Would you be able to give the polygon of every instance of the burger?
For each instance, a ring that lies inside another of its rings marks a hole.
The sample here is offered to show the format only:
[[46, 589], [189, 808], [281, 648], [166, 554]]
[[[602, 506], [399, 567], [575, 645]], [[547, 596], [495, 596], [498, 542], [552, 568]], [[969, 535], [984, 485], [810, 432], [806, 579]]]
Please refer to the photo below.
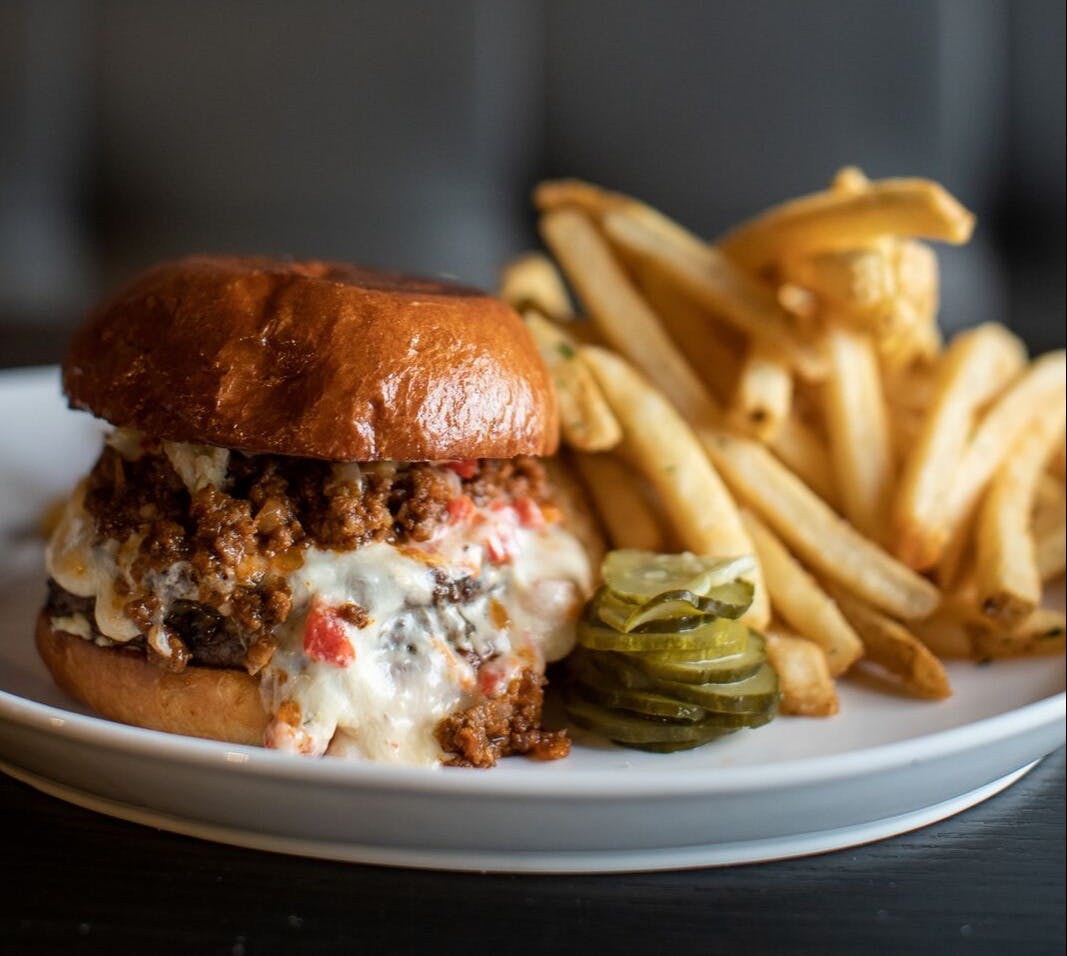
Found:
[[554, 453], [559, 428], [550, 378], [522, 321], [505, 305], [472, 289], [345, 264], [252, 258], [195, 257], [156, 266], [96, 309], [74, 339], [62, 371], [70, 406], [92, 412], [112, 425], [94, 466], [73, 491], [47, 549], [48, 595], [37, 624], [37, 649], [59, 686], [100, 714], [128, 724], [308, 755], [337, 755], [391, 763], [489, 766], [506, 754], [563, 757], [569, 746], [565, 733], [541, 727], [545, 665], [571, 650], [578, 612], [592, 585], [588, 542], [569, 524], [566, 494], [548, 478], [542, 457]]

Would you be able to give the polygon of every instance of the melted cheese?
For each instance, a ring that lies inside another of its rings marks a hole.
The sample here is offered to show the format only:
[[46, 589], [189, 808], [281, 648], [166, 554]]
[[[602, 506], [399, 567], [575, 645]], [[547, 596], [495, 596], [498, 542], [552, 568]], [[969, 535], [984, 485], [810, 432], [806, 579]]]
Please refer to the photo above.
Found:
[[[279, 648], [266, 669], [262, 686], [269, 709], [280, 716], [268, 729], [267, 745], [296, 752], [341, 754], [385, 762], [433, 765], [442, 758], [433, 730], [443, 717], [478, 700], [488, 680], [500, 690], [526, 666], [541, 670], [545, 662], [564, 656], [573, 647], [576, 609], [590, 585], [590, 569], [585, 553], [574, 537], [555, 525], [539, 530], [511, 527], [515, 555], [507, 562], [485, 563], [481, 537], [495, 533], [488, 520], [469, 528], [453, 528], [424, 547], [401, 549], [378, 543], [347, 553], [308, 551], [304, 566], [291, 577], [295, 610], [278, 636]], [[317, 601], [328, 607], [354, 602], [366, 609], [371, 620], [365, 627], [345, 626], [346, 635], [356, 654], [347, 666], [310, 660], [302, 647], [307, 618]], [[476, 572], [482, 589], [474, 600], [463, 604], [433, 604], [434, 567], [453, 578]], [[488, 661], [477, 671], [470, 657]], [[510, 508], [495, 514], [510, 521]]]
[[[276, 635], [278, 650], [261, 673], [264, 705], [274, 716], [264, 742], [269, 746], [300, 753], [342, 755], [395, 763], [435, 764], [442, 758], [433, 730], [443, 717], [478, 700], [487, 689], [502, 689], [520, 670], [564, 657], [573, 645], [577, 606], [590, 589], [592, 573], [586, 553], [576, 538], [560, 526], [523, 527], [512, 507], [477, 511], [470, 520], [444, 526], [432, 540], [414, 547], [373, 544], [346, 553], [307, 549], [302, 566], [288, 575], [294, 609]], [[95, 598], [96, 626], [112, 642], [127, 642], [140, 634], [137, 626], [123, 613], [127, 598], [119, 595], [115, 582], [124, 581], [127, 595], [134, 588], [130, 570], [139, 541], [97, 541], [92, 519], [84, 509], [84, 482], [73, 494], [46, 552], [49, 573], [64, 589], [78, 596]], [[362, 627], [340, 621], [354, 655], [345, 666], [312, 659], [304, 650], [304, 631], [314, 608], [333, 608], [350, 603], [361, 605], [371, 619]], [[197, 447], [183, 446], [166, 452], [190, 489], [221, 480], [226, 459]], [[165, 602], [198, 599], [190, 567], [181, 563], [146, 576], [140, 585]], [[465, 603], [434, 602], [435, 570], [451, 579], [474, 577], [480, 586], [474, 599]], [[62, 618], [52, 624], [89, 639], [87, 621]], [[170, 650], [152, 628], [155, 649], [166, 657]]]

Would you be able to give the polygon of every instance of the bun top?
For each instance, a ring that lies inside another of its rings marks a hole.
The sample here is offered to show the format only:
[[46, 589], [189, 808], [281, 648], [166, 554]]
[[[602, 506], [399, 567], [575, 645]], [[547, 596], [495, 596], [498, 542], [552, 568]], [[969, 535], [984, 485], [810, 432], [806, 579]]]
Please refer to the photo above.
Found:
[[245, 258], [192, 257], [153, 267], [95, 310], [73, 340], [63, 371], [64, 388], [72, 407], [87, 409], [116, 425], [137, 428], [159, 439], [208, 444], [247, 451], [341, 461], [470, 459], [552, 454], [557, 444], [557, 415], [551, 383], [533, 340], [517, 315], [506, 305], [473, 289], [340, 263]]

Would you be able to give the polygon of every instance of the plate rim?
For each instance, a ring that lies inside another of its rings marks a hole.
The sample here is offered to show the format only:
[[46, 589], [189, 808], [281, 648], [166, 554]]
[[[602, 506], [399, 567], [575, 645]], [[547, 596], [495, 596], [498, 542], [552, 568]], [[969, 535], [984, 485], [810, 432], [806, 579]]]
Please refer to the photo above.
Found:
[[609, 786], [613, 797], [676, 796], [760, 791], [868, 775], [906, 765], [930, 761], [1025, 734], [1067, 719], [1067, 692], [1062, 692], [1011, 710], [967, 724], [867, 748], [751, 766], [725, 766], [652, 769], [622, 776], [626, 785], [619, 786], [620, 773], [614, 768], [568, 768], [565, 774], [524, 774], [499, 765], [489, 774], [472, 773], [462, 768], [422, 768], [336, 760], [312, 760], [256, 747], [190, 737], [126, 725], [100, 717], [79, 714], [0, 690], [0, 719], [79, 742], [165, 761], [176, 761], [187, 765], [219, 767], [253, 776], [279, 777], [302, 782], [380, 789], [413, 789], [438, 793], [602, 799]]

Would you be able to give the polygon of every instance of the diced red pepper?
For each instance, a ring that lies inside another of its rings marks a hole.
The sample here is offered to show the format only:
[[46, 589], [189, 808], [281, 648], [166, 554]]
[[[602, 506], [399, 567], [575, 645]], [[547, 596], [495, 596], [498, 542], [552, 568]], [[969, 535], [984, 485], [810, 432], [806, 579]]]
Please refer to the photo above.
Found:
[[475, 512], [475, 507], [470, 497], [466, 495], [462, 495], [453, 499], [448, 502], [447, 509], [451, 521], [458, 522], [468, 518]]
[[348, 666], [355, 658], [355, 651], [347, 637], [345, 627], [335, 608], [316, 604], [311, 610], [306, 620], [303, 641], [304, 654], [311, 660], [341, 667]]
[[513, 504], [521, 525], [526, 528], [537, 529], [543, 528], [546, 523], [545, 516], [536, 501], [528, 497], [519, 497]]
[[505, 529], [498, 529], [485, 536], [485, 546], [489, 559], [494, 563], [503, 563], [511, 560], [513, 556], [514, 544], [510, 533]]
[[478, 675], [478, 686], [481, 693], [486, 697], [494, 697], [499, 695], [503, 688], [505, 680], [505, 674], [500, 670], [494, 667], [490, 664], [482, 667]]
[[441, 463], [442, 466], [454, 472], [464, 479], [468, 479], [473, 478], [478, 468], [478, 460], [457, 460], [445, 461]]

